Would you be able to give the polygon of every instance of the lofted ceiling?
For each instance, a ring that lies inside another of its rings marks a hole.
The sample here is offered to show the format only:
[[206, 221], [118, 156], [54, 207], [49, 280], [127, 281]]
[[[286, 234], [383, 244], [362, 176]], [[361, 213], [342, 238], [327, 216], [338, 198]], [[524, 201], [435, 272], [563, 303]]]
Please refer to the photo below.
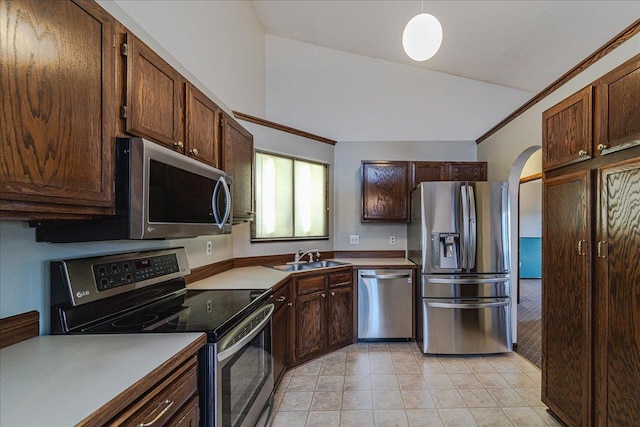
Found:
[[[458, 1], [382, 0], [376, 1], [354, 0], [254, 0], [253, 5], [266, 33], [351, 53], [372, 57], [536, 93], [543, 89], [615, 36], [640, 17], [640, 0], [618, 1], [554, 1], [550, 0], [482, 1]], [[405, 24], [423, 8], [441, 21], [444, 36], [440, 51], [432, 58], [423, 62], [415, 62], [408, 58], [402, 48], [402, 34]]]

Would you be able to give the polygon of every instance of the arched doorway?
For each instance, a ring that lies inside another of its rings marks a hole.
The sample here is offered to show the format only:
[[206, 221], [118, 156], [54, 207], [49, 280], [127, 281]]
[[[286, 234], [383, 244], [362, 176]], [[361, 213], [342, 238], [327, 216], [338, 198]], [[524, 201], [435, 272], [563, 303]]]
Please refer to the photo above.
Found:
[[533, 155], [541, 149], [541, 145], [535, 145], [526, 149], [518, 156], [514, 162], [509, 175], [511, 229], [511, 258], [512, 308], [512, 322], [513, 340], [515, 344], [518, 344], [518, 303], [520, 295], [520, 260], [519, 256], [520, 248], [520, 181], [523, 174], [529, 175], [533, 174], [532, 170], [525, 171], [525, 165], [529, 170], [531, 163], [527, 163]]

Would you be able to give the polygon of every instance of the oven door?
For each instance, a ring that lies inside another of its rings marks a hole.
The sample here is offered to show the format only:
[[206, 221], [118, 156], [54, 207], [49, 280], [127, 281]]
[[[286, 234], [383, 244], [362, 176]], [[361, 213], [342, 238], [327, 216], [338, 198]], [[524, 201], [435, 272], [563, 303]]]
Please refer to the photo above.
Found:
[[[213, 417], [215, 427], [238, 427], [266, 425], [270, 413], [274, 383], [274, 374], [271, 344], [271, 319], [274, 308], [274, 304], [267, 304], [250, 315], [217, 342], [210, 361], [214, 364], [213, 392], [215, 407]], [[212, 425], [210, 421], [204, 425]], [[211, 417], [210, 413], [204, 417]]]

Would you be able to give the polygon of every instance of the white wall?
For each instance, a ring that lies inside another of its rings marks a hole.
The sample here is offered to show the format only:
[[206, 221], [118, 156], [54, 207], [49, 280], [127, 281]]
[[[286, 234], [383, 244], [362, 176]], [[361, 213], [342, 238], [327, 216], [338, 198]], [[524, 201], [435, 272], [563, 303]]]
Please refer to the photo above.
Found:
[[[170, 63], [175, 68], [228, 111], [235, 109], [260, 116], [264, 116], [265, 100], [265, 77], [264, 34], [250, 2], [144, 1], [128, 1], [124, 2], [99, 1], [101, 5]], [[233, 236], [213, 236], [179, 240], [142, 242], [125, 241], [67, 244], [35, 243], [35, 231], [22, 222], [2, 220], [0, 224], [0, 318], [32, 310], [39, 310], [41, 319], [41, 333], [48, 333], [50, 327], [49, 316], [49, 284], [48, 261], [55, 259], [174, 246], [185, 246], [191, 268], [233, 258]], [[213, 254], [208, 256], [204, 253], [207, 240], [213, 243]]]
[[520, 185], [520, 215], [519, 219], [520, 225], [520, 237], [536, 237], [540, 238], [542, 235], [541, 221], [542, 215], [541, 206], [542, 208], [542, 183], [540, 179], [535, 181], [528, 182]]
[[341, 141], [472, 141], [486, 131], [486, 123], [497, 123], [534, 94], [527, 92], [340, 51], [275, 36], [267, 35], [266, 43], [267, 59], [267, 117], [271, 120]]
[[[371, 142], [339, 142], [336, 146], [335, 154], [334, 191], [334, 248], [339, 251], [352, 250], [406, 250], [406, 224], [360, 223], [361, 213], [361, 174], [360, 169], [362, 160], [428, 160], [437, 161], [450, 160], [473, 161], [476, 157], [476, 145], [474, 141], [460, 142], [447, 142], [441, 141], [417, 142], [386, 141], [382, 142], [369, 141]], [[350, 245], [349, 238], [351, 234], [359, 235], [360, 245]], [[388, 239], [392, 235], [396, 237], [396, 245], [391, 245]]]

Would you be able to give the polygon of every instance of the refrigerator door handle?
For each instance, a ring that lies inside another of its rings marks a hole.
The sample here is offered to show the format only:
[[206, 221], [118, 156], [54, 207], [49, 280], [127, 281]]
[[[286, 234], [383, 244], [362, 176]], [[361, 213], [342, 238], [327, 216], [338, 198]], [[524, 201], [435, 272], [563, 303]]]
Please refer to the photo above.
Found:
[[469, 205], [469, 244], [468, 267], [470, 270], [475, 268], [476, 252], [477, 240], [476, 207], [474, 189], [472, 186], [467, 185], [467, 189]]
[[453, 303], [445, 302], [425, 301], [425, 303], [428, 307], [441, 308], [471, 309], [478, 309], [494, 307], [502, 307], [506, 306], [510, 304], [510, 300], [500, 300], [500, 301], [485, 303], [477, 303], [473, 302], [465, 303]]
[[469, 237], [469, 209], [467, 189], [467, 185], [465, 182], [461, 187], [461, 198], [462, 214], [463, 214], [461, 231], [463, 244], [462, 242], [462, 268], [466, 270], [468, 267], [468, 259]]
[[470, 284], [493, 283], [503, 283], [509, 281], [509, 277], [491, 278], [460, 278], [456, 279], [444, 278], [434, 278], [426, 277], [425, 279], [427, 283], [440, 284]]

